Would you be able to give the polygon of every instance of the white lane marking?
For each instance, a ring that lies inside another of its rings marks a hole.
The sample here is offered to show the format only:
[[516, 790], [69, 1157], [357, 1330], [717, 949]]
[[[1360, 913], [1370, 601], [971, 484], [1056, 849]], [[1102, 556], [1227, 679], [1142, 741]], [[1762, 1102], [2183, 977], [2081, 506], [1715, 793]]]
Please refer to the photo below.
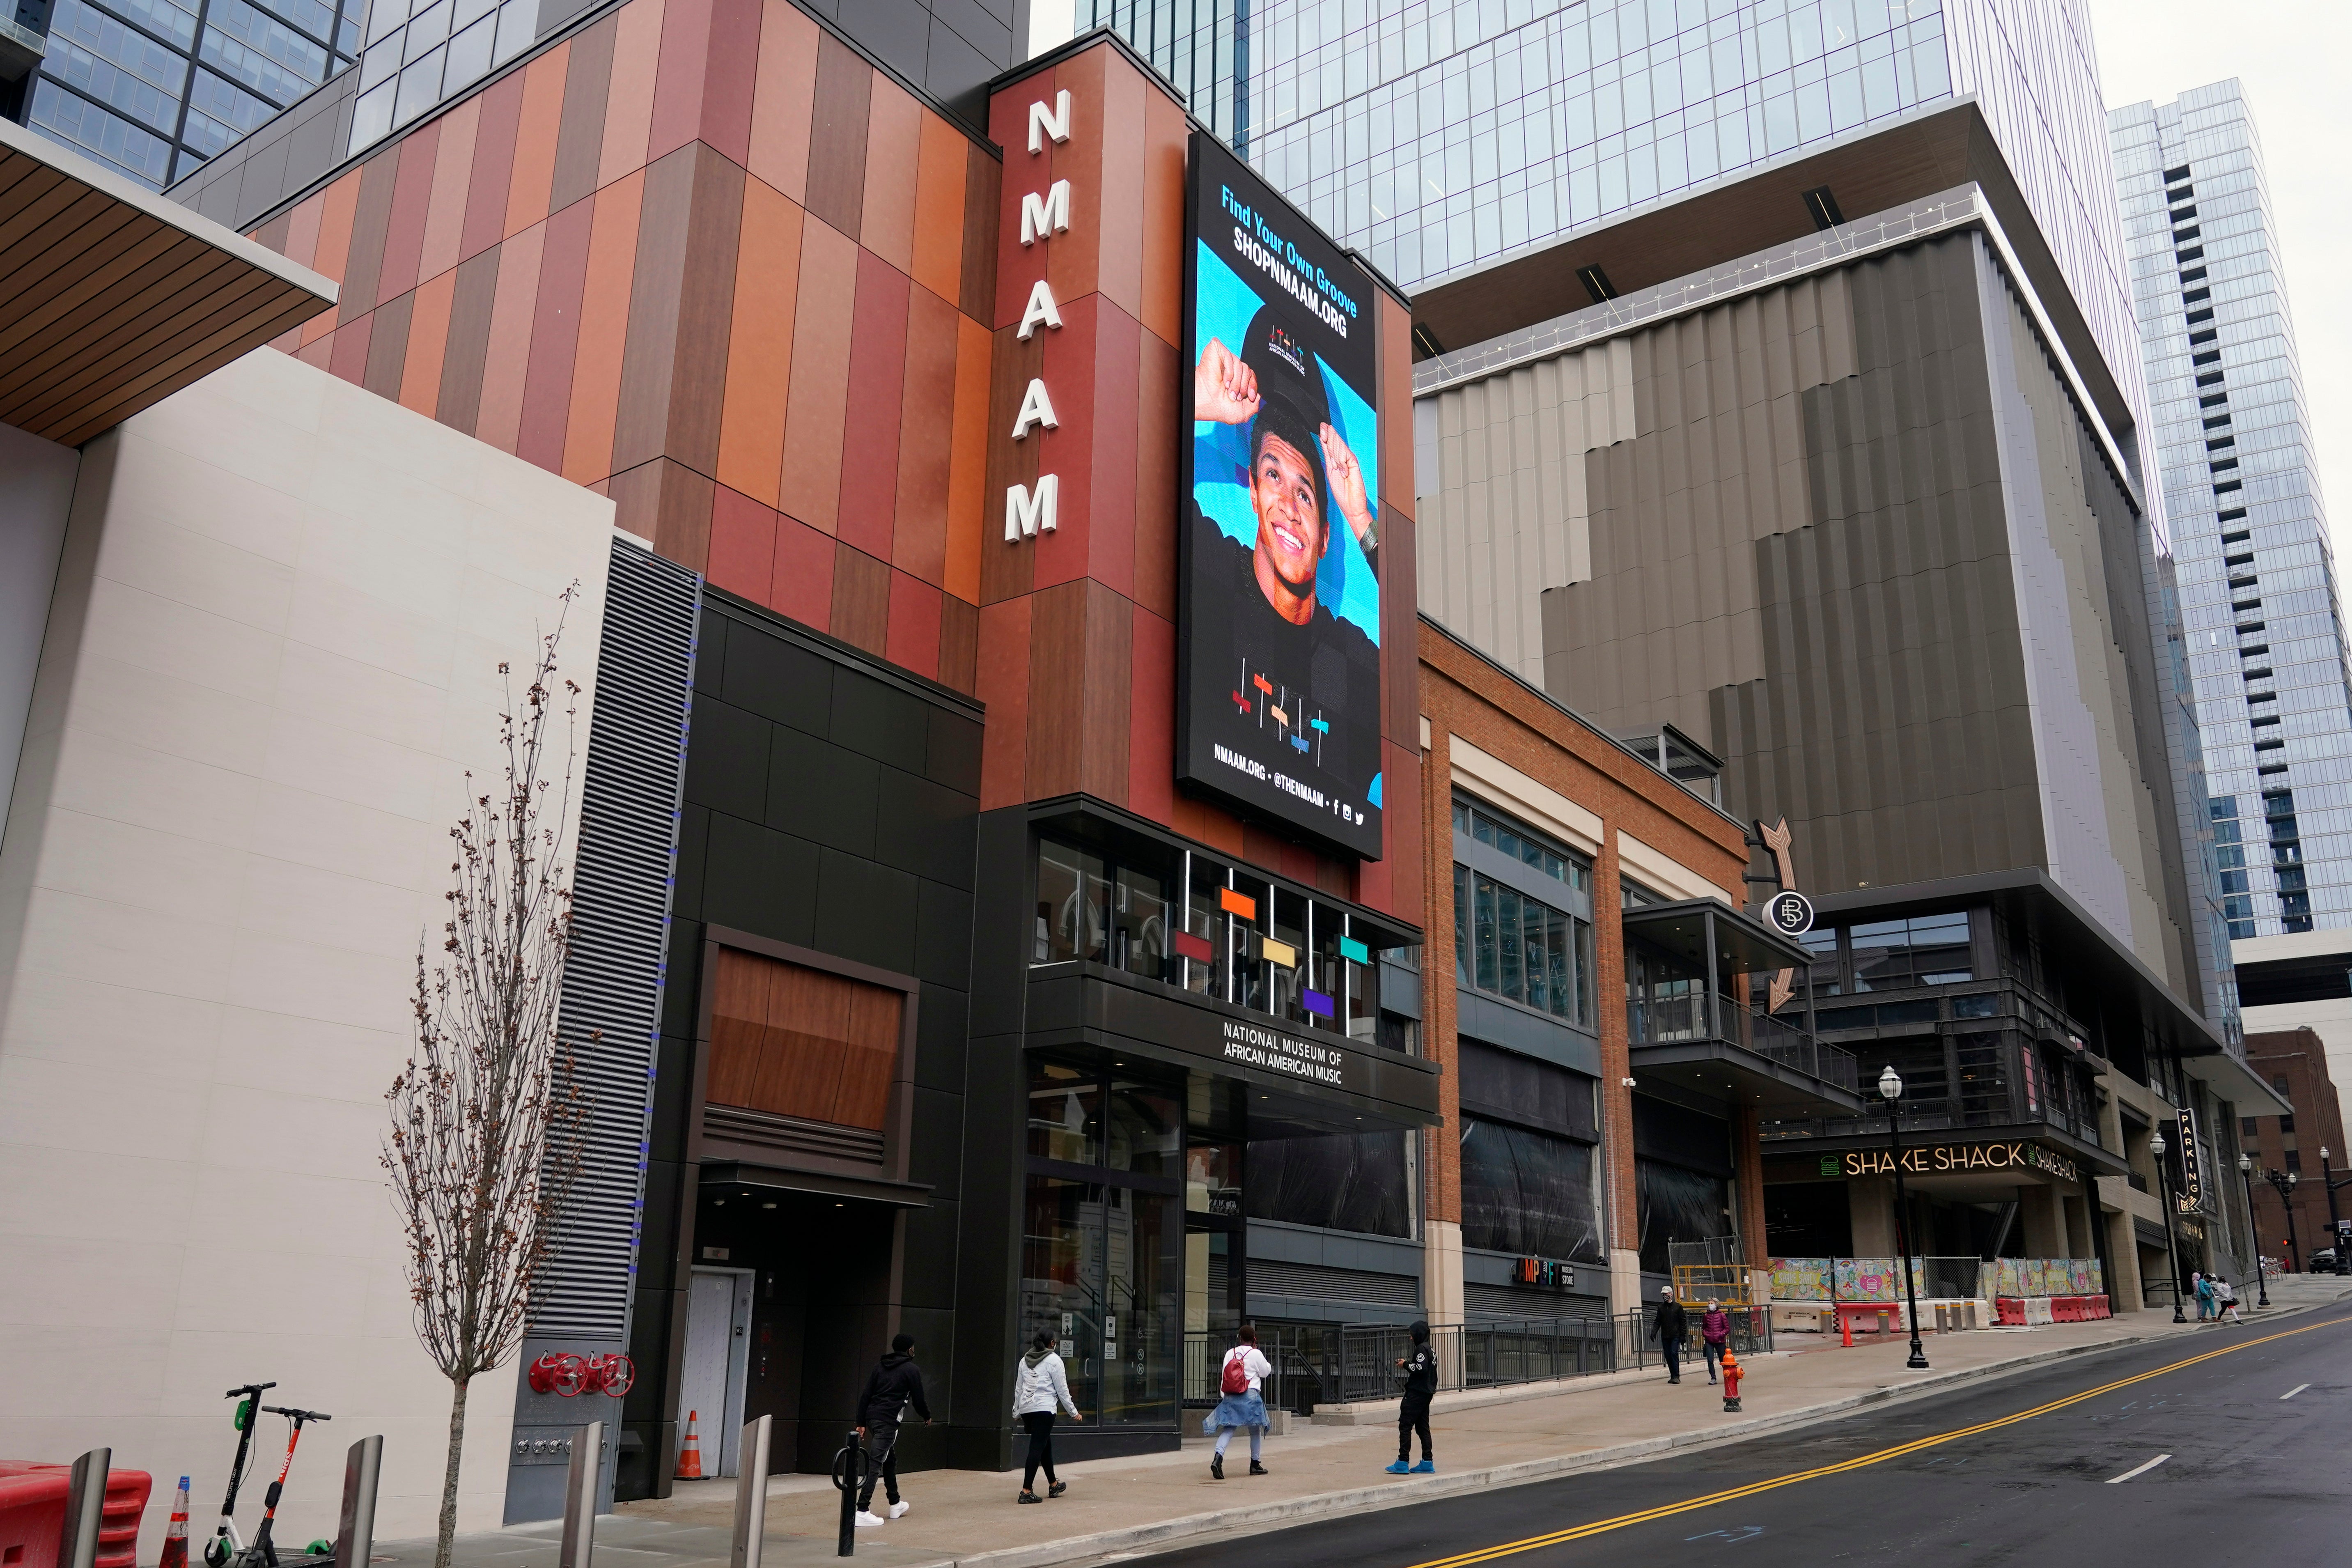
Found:
[[2306, 1383], [2296, 1387], [2279, 1396], [2281, 1400], [2291, 1399], [2312, 1385]]
[[2160, 1454], [2128, 1471], [2108, 1479], [2105, 1484], [2118, 1484], [2128, 1481], [2150, 1470], [2169, 1459], [2169, 1454]]

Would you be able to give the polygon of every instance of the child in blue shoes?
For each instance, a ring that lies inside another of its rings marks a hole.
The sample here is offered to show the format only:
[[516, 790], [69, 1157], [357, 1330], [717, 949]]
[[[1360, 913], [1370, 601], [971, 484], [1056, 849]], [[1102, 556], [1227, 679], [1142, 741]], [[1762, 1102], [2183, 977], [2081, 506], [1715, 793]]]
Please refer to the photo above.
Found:
[[[1434, 1473], [1433, 1452], [1429, 1417], [1432, 1401], [1437, 1387], [1437, 1362], [1430, 1343], [1430, 1330], [1425, 1321], [1412, 1324], [1412, 1346], [1410, 1353], [1396, 1363], [1405, 1373], [1405, 1385], [1399, 1415], [1399, 1456], [1385, 1470], [1390, 1474]], [[1417, 1466], [1409, 1465], [1412, 1436], [1418, 1432], [1423, 1458]]]

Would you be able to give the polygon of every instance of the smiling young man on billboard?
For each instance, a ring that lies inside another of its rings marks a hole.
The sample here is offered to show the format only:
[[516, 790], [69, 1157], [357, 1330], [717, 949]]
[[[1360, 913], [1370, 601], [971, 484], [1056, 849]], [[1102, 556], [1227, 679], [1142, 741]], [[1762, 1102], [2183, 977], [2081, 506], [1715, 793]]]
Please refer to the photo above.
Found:
[[1181, 776], [1210, 791], [1374, 859], [1381, 855], [1378, 530], [1371, 470], [1377, 457], [1370, 320], [1357, 302], [1361, 276], [1330, 242], [1282, 205], [1213, 140], [1196, 135], [1188, 325], [1194, 361], [1184, 530]]

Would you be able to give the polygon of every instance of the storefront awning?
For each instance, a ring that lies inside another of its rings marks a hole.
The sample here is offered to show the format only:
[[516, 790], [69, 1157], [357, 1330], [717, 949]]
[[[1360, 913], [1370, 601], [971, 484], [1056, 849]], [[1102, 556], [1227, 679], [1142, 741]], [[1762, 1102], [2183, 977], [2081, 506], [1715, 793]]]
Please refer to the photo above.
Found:
[[1811, 955], [1802, 946], [1720, 900], [1709, 899], [1631, 908], [1622, 910], [1622, 928], [1628, 937], [1638, 937], [1703, 973], [1711, 954], [1720, 969], [1734, 973], [1759, 973], [1808, 965]]
[[898, 1182], [878, 1177], [866, 1177], [794, 1170], [736, 1162], [703, 1163], [698, 1184], [705, 1190], [715, 1188], [794, 1192], [839, 1199], [873, 1202], [903, 1208], [929, 1208], [933, 1189], [930, 1184]]

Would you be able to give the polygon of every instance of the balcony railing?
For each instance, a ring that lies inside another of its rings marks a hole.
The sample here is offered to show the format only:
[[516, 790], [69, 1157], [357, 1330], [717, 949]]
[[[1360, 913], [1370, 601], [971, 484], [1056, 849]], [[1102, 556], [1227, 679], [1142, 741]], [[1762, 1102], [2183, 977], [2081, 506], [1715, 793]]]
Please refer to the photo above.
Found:
[[1628, 1005], [1629, 1037], [1633, 1046], [1720, 1040], [1850, 1092], [1858, 1091], [1859, 1073], [1856, 1058], [1845, 1050], [1821, 1043], [1800, 1024], [1768, 1014], [1729, 994], [1694, 991], [1635, 1000]]

